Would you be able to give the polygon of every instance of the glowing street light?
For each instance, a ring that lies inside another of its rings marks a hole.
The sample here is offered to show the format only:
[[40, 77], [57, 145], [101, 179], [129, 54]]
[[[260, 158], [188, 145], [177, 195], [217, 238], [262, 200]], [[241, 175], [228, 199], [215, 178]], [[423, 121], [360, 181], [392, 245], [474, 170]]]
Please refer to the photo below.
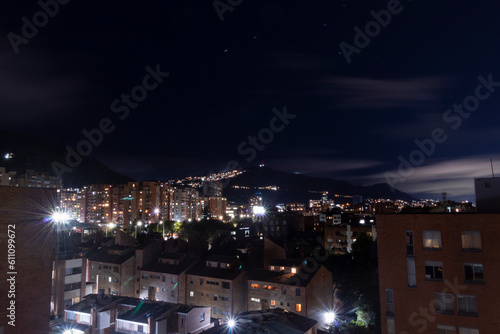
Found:
[[236, 323], [234, 319], [229, 319], [227, 322], [228, 329], [229, 328], [231, 329], [235, 327]]
[[137, 226], [142, 226], [142, 222], [140, 221], [139, 220], [136, 224], [135, 229], [135, 237], [137, 240]]
[[331, 324], [335, 321], [335, 317], [336, 317], [334, 312], [332, 311], [328, 311], [330, 312], [325, 312], [324, 316], [326, 324]]
[[253, 206], [253, 214], [257, 216], [261, 215], [265, 215], [266, 211], [264, 207], [262, 206]]
[[70, 217], [68, 213], [59, 211], [54, 211], [51, 215], [51, 220], [56, 223], [64, 223], [62, 224], [68, 223], [68, 222], [70, 219]]

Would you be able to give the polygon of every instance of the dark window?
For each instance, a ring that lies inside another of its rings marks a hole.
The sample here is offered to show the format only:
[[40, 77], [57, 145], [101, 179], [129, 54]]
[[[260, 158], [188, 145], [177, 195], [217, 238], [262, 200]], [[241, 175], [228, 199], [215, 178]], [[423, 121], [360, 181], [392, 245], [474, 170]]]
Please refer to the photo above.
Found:
[[464, 265], [465, 281], [470, 282], [479, 283], [483, 283], [484, 281], [483, 265], [482, 264], [478, 264], [466, 263]]
[[426, 280], [442, 280], [443, 278], [443, 267], [442, 262], [430, 261], [425, 261], [425, 276]]
[[406, 242], [407, 256], [413, 256], [414, 254], [414, 247], [413, 236], [413, 232], [411, 231], [406, 231]]
[[435, 293], [435, 305], [436, 313], [441, 313], [454, 314], [454, 295], [452, 294], [439, 293]]
[[468, 295], [459, 295], [457, 296], [458, 302], [458, 310], [459, 314], [464, 315], [477, 316], [477, 311], [476, 296]]
[[300, 288], [296, 288], [296, 296], [300, 296], [302, 294], [300, 292]]
[[394, 301], [393, 290], [391, 289], [386, 289], [385, 293], [386, 295], [386, 311], [387, 315], [394, 315]]
[[225, 289], [230, 289], [230, 282], [222, 282], [222, 288]]

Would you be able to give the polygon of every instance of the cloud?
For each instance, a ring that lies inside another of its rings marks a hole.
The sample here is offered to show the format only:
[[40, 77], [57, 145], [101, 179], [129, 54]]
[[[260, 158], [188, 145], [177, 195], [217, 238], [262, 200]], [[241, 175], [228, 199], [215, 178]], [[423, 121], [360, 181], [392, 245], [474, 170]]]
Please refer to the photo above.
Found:
[[[430, 161], [427, 165], [419, 167], [415, 167], [414, 171], [408, 178], [399, 178], [403, 182], [394, 183], [395, 187], [409, 193], [416, 193], [439, 194], [446, 191], [449, 197], [474, 196], [474, 183], [472, 179], [482, 177], [491, 177], [491, 171], [490, 158], [492, 158], [494, 166], [500, 175], [500, 154], [493, 155], [478, 155], [465, 157], [446, 159], [441, 159], [438, 161]], [[369, 176], [365, 178], [366, 183], [371, 183], [386, 182], [385, 173], [380, 173]], [[399, 175], [397, 170], [388, 171], [394, 175]]]
[[312, 158], [298, 159], [294, 158], [286, 159], [275, 159], [266, 160], [266, 163], [272, 167], [283, 171], [294, 172], [319, 176], [326, 176], [333, 173], [338, 173], [346, 171], [358, 170], [370, 168], [382, 165], [381, 162], [373, 160], [353, 159], [321, 158], [315, 157], [317, 158]]
[[393, 108], [406, 108], [438, 101], [441, 97], [442, 91], [450, 85], [450, 78], [437, 76], [431, 77], [410, 78], [396, 79], [377, 79], [357, 77], [342, 77], [334, 76], [332, 77], [326, 77], [314, 82], [318, 88], [314, 93], [318, 95], [329, 95], [336, 98], [335, 107], [347, 109], [361, 109], [365, 110], [370, 109]]

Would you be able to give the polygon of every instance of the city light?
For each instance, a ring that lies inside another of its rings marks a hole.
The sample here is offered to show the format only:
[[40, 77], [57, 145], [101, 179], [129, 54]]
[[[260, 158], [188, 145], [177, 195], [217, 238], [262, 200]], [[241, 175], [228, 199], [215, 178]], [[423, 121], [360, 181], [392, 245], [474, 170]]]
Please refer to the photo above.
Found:
[[325, 312], [324, 316], [325, 320], [326, 323], [329, 324], [333, 323], [335, 320], [335, 313], [332, 311], [328, 311], [330, 312]]
[[58, 211], [54, 211], [51, 215], [51, 220], [56, 223], [67, 223], [70, 219], [71, 218], [69, 214], [65, 212]]
[[253, 214], [256, 215], [264, 215], [266, 211], [264, 207], [262, 206], [253, 206]]
[[140, 221], [138, 221], [137, 224], [137, 226], [142, 226], [142, 222]]
[[159, 208], [155, 208], [154, 211], [154, 212], [157, 216], [160, 212]]
[[227, 322], [227, 326], [231, 329], [235, 327], [236, 323], [234, 319], [229, 319]]

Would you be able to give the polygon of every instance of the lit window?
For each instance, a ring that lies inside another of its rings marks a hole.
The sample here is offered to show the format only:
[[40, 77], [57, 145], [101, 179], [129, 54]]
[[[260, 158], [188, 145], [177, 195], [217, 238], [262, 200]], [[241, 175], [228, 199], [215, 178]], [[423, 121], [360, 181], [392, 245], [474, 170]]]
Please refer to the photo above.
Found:
[[255, 283], [252, 283], [251, 286], [252, 289], [260, 289], [260, 285]]
[[280, 268], [280, 271], [284, 271], [285, 269], [282, 265]]
[[478, 329], [470, 328], [460, 327], [459, 330], [459, 334], [479, 334], [479, 330]]
[[292, 268], [291, 271], [291, 273], [296, 274], [296, 268]]
[[271, 300], [271, 306], [274, 307], [275, 307], [276, 303], [275, 300]]
[[193, 297], [194, 295], [194, 291], [190, 291], [190, 297]]
[[301, 304], [296, 304], [296, 310], [297, 312], [301, 312]]
[[442, 248], [441, 243], [441, 232], [439, 231], [423, 231], [423, 242], [424, 248], [429, 249], [440, 249]]
[[274, 265], [273, 267], [272, 265], [270, 268], [271, 271], [274, 271], [275, 269]]
[[463, 231], [462, 234], [462, 249], [465, 250], [480, 250], [482, 249], [481, 240], [481, 233], [478, 231]]

